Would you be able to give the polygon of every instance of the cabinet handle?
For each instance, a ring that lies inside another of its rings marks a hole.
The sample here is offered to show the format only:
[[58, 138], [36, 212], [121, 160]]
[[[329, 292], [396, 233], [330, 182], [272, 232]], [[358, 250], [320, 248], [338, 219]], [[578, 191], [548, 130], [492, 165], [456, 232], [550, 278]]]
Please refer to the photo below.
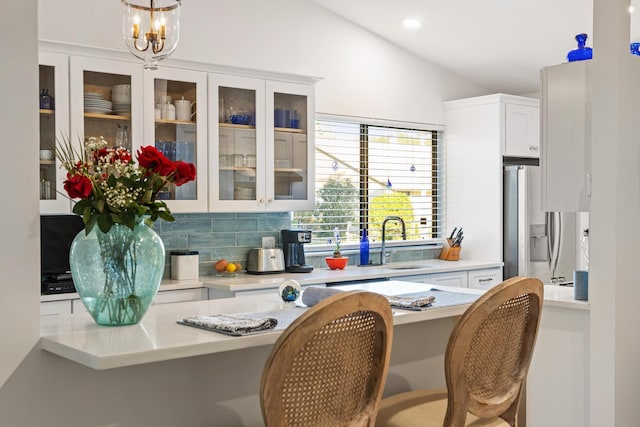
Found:
[[491, 282], [494, 280], [491, 278], [488, 278], [484, 279], [478, 279], [478, 282], [482, 283], [483, 282]]
[[270, 198], [268, 199], [267, 200], [267, 204], [271, 204], [273, 201], [274, 200]]
[[534, 145], [532, 145], [528, 148], [532, 151], [538, 151], [539, 149], [539, 147]]
[[260, 198], [259, 201], [260, 204], [263, 204], [264, 202], [264, 198]]

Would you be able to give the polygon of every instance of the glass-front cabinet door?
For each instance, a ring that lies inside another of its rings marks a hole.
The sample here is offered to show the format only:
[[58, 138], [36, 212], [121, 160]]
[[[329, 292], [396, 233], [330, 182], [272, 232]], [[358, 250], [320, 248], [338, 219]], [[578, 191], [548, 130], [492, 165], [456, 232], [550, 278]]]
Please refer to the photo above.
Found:
[[145, 114], [144, 145], [153, 145], [172, 161], [183, 161], [196, 165], [196, 180], [176, 187], [171, 183], [159, 193], [159, 198], [167, 201], [167, 204], [172, 212], [207, 212], [207, 145], [206, 132], [207, 106], [207, 73], [161, 67], [156, 71], [145, 70]]
[[108, 147], [127, 147], [135, 156], [135, 151], [142, 145], [143, 77], [143, 70], [139, 63], [75, 56], [71, 56], [70, 61], [71, 128], [70, 139], [75, 143], [86, 142], [93, 138], [106, 141]]
[[312, 210], [314, 206], [314, 118], [315, 114], [314, 91], [312, 86], [284, 82], [266, 81], [267, 118], [266, 157], [267, 193], [273, 195], [273, 202], [267, 206], [268, 210], [280, 211], [295, 210]]
[[225, 212], [234, 211], [280, 211], [313, 209], [314, 200], [313, 185], [313, 146], [313, 87], [307, 85], [269, 81], [259, 79], [210, 74], [209, 86], [211, 117], [209, 128], [210, 159], [211, 175], [209, 210]]
[[55, 146], [61, 138], [69, 136], [68, 56], [49, 52], [39, 52], [39, 108], [40, 122], [39, 155], [40, 181], [39, 185], [41, 213], [69, 213], [71, 209], [71, 203], [63, 188], [63, 182], [66, 176], [66, 171], [61, 168], [54, 155]]
[[209, 189], [209, 210], [214, 212], [263, 211], [269, 199], [265, 191], [265, 97], [265, 80], [224, 75], [209, 74], [209, 104], [210, 108], [209, 131], [209, 161], [211, 173]]

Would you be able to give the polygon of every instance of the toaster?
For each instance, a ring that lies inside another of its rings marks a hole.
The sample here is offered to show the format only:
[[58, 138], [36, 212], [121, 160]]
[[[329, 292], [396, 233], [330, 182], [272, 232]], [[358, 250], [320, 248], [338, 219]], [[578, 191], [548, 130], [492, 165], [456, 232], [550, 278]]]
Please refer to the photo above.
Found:
[[284, 261], [284, 257], [282, 249], [278, 248], [269, 249], [265, 248], [255, 248], [249, 250], [246, 271], [250, 274], [267, 274], [284, 272], [285, 268]]

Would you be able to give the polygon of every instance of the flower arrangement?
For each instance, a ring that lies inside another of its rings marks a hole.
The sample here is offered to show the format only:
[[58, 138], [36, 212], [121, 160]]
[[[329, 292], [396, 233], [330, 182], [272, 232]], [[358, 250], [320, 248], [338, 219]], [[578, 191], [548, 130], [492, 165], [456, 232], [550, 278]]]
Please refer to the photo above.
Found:
[[145, 217], [145, 221], [149, 223], [161, 218], [167, 221], [175, 221], [165, 202], [156, 199], [159, 192], [168, 184], [182, 185], [195, 179], [196, 171], [194, 164], [178, 161], [171, 161], [153, 146], [144, 146], [136, 152], [137, 166], [129, 150], [122, 148], [108, 148], [106, 141], [102, 138], [91, 137], [79, 149], [73, 146], [67, 138], [55, 148], [55, 154], [67, 172], [64, 188], [71, 199], [79, 199], [74, 206], [73, 212], [82, 216], [87, 235], [96, 224], [103, 233], [107, 233], [114, 224], [122, 224], [133, 229], [138, 218]]

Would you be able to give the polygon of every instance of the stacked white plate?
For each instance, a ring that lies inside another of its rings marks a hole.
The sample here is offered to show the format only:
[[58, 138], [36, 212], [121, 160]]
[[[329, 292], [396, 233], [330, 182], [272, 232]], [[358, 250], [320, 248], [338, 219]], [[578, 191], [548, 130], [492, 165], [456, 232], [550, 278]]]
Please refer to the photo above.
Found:
[[112, 113], [112, 102], [103, 99], [102, 95], [99, 93], [89, 92], [85, 92], [84, 97], [84, 111], [88, 113], [94, 113], [107, 114]]
[[130, 115], [131, 113], [131, 104], [120, 104], [114, 103], [113, 106], [113, 112], [117, 114], [124, 115]]

